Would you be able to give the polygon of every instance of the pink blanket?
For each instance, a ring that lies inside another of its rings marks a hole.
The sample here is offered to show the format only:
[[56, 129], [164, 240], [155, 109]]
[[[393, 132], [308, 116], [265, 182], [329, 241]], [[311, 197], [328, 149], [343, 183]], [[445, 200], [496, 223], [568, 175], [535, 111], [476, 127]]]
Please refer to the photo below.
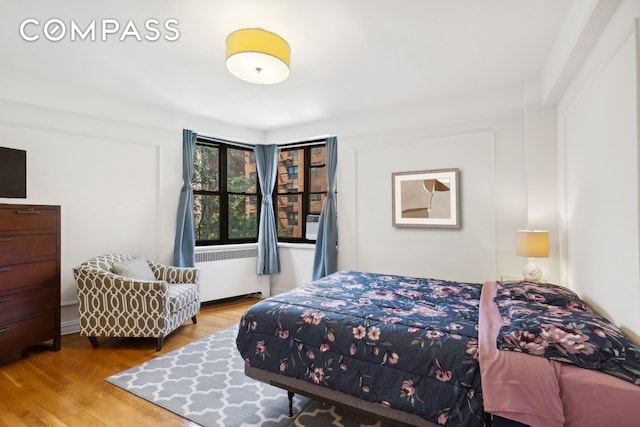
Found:
[[546, 427], [633, 426], [640, 425], [640, 387], [609, 375], [541, 357], [510, 351], [498, 350], [496, 340], [503, 323], [498, 307], [494, 301], [497, 291], [497, 282], [484, 282], [480, 306], [478, 356], [481, 372], [484, 408], [487, 412], [536, 427]]

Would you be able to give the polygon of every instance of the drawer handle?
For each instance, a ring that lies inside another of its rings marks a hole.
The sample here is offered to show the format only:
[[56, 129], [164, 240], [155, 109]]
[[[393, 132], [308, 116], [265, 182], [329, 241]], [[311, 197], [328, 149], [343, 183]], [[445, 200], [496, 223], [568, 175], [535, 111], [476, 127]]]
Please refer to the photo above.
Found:
[[0, 273], [4, 272], [8, 272], [11, 271], [11, 267], [3, 267], [5, 268], [0, 268]]
[[3, 303], [8, 302], [12, 300], [12, 297], [6, 297], [1, 299], [0, 298], [0, 303]]
[[10, 330], [10, 327], [3, 327], [5, 328], [0, 328], [0, 334], [7, 332]]
[[39, 211], [32, 210], [29, 210], [25, 211], [17, 211], [14, 213], [21, 215], [36, 215], [42, 213]]
[[0, 238], [0, 243], [4, 242], [8, 242], [12, 239], [10, 238]]

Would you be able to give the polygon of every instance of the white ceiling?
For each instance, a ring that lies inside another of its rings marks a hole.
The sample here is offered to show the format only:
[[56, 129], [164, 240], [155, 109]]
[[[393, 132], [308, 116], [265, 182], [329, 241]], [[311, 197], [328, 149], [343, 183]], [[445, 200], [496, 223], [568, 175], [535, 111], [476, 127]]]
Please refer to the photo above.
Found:
[[[269, 130], [371, 110], [484, 94], [538, 79], [570, 8], [571, 0], [184, 0], [109, 0], [0, 0], [0, 70], [101, 91], [169, 109], [187, 112], [259, 130]], [[238, 80], [225, 70], [225, 37], [233, 31], [244, 27], [261, 27], [279, 34], [289, 42], [292, 50], [291, 77], [283, 83], [269, 86], [255, 85]], [[131, 18], [143, 37], [147, 33], [143, 26], [147, 19], [177, 19], [180, 36], [177, 41], [138, 41], [131, 37], [119, 42], [119, 34], [109, 36], [107, 41], [71, 41], [68, 36], [56, 43], [42, 37], [33, 43], [20, 38], [19, 25], [27, 18], [39, 19], [41, 25], [27, 27], [28, 33], [42, 35], [43, 24], [52, 18], [59, 18], [70, 28], [72, 20], [84, 29], [92, 20], [115, 19], [124, 27]]]

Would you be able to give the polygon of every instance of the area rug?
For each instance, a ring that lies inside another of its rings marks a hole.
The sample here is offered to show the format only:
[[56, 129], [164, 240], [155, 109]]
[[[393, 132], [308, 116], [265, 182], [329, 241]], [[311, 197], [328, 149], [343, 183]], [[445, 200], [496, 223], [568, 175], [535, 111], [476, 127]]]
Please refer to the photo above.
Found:
[[254, 380], [244, 375], [244, 363], [235, 346], [238, 326], [234, 326], [105, 379], [110, 383], [205, 427], [222, 426], [226, 427], [247, 426], [286, 427], [322, 427], [326, 426], [347, 427], [381, 426], [382, 424], [342, 409], [326, 405], [298, 395], [293, 397], [295, 418], [288, 417], [288, 399], [286, 391]]

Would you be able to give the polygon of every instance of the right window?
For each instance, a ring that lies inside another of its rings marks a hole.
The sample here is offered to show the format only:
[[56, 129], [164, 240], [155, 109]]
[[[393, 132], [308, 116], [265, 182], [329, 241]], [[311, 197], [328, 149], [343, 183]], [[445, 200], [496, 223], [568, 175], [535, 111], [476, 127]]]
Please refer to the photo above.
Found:
[[320, 214], [327, 189], [325, 158], [325, 143], [290, 147], [282, 146], [279, 157], [275, 202], [278, 234], [279, 241], [298, 242], [311, 242], [305, 238], [306, 232], [306, 219], [309, 214]]

